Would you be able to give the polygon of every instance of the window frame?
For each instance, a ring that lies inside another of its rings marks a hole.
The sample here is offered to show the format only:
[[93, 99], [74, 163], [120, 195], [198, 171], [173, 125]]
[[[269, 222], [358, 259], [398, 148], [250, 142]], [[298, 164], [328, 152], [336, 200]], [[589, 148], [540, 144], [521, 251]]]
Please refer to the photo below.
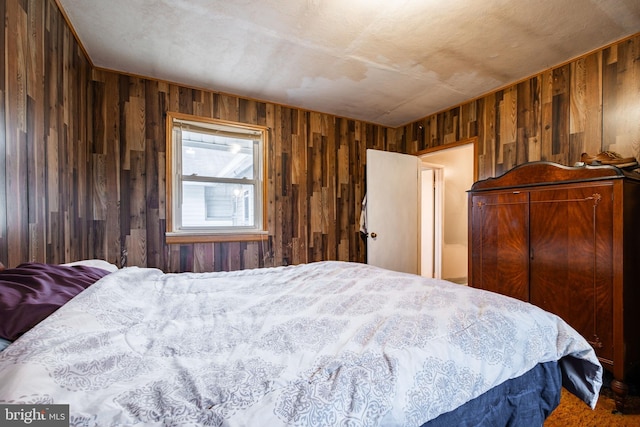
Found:
[[[268, 184], [267, 176], [268, 166], [267, 158], [269, 129], [265, 126], [255, 125], [205, 117], [176, 112], [166, 112], [166, 174], [166, 230], [165, 235], [166, 243], [188, 243], [263, 240], [268, 233], [267, 226], [267, 206]], [[256, 192], [261, 191], [256, 201], [256, 207], [260, 207], [261, 213], [254, 213], [254, 222], [261, 221], [254, 227], [234, 227], [215, 228], [183, 229], [181, 224], [177, 224], [182, 212], [178, 202], [183, 180], [181, 172], [182, 141], [174, 141], [174, 127], [176, 122], [190, 122], [205, 128], [219, 126], [227, 128], [236, 128], [242, 131], [259, 132], [262, 137], [259, 159], [254, 159], [262, 162], [259, 168], [259, 177]]]

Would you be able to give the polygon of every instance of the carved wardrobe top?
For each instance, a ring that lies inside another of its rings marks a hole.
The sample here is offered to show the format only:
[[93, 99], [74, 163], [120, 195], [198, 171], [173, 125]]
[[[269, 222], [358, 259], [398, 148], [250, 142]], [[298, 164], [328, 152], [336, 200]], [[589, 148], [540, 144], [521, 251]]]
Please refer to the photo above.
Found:
[[476, 192], [487, 190], [493, 190], [501, 188], [536, 186], [548, 184], [550, 185], [558, 183], [593, 181], [609, 179], [618, 179], [627, 178], [640, 181], [640, 173], [626, 170], [611, 165], [571, 167], [544, 161], [526, 163], [515, 167], [500, 176], [493, 178], [489, 178], [475, 182], [469, 191]]

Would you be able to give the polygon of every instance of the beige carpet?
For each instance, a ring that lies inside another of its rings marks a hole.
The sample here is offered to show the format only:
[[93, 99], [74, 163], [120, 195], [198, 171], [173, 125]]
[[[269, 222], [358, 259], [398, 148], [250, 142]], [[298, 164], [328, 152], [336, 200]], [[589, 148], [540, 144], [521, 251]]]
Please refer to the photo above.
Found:
[[607, 388], [602, 388], [596, 408], [593, 410], [583, 402], [563, 388], [561, 400], [560, 404], [549, 417], [543, 427], [570, 427], [574, 426], [585, 427], [640, 427], [640, 396], [634, 395], [629, 395], [626, 403], [625, 414], [613, 413], [615, 409], [615, 405], [612, 392]]

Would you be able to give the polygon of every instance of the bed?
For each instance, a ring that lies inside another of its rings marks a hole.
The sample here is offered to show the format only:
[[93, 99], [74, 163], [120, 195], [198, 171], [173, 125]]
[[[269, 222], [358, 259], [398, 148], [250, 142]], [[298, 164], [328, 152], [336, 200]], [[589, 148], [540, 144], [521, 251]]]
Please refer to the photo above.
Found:
[[216, 273], [167, 274], [152, 268], [103, 269], [95, 265], [56, 266], [52, 268], [84, 269], [99, 276], [47, 316], [17, 335], [0, 354], [0, 404], [69, 404], [70, 425], [87, 426], [189, 426], [388, 426], [539, 425], [558, 404], [562, 385], [594, 408], [602, 382], [602, 368], [589, 344], [560, 318], [527, 303], [467, 286], [386, 270], [359, 263], [328, 261], [291, 266]]

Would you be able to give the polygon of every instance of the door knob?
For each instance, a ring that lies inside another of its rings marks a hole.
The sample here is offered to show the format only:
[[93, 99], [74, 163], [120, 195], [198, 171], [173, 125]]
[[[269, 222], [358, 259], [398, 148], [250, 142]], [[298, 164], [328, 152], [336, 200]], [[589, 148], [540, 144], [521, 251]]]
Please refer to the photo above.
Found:
[[377, 233], [373, 232], [370, 234], [371, 237], [375, 239], [377, 237]]

